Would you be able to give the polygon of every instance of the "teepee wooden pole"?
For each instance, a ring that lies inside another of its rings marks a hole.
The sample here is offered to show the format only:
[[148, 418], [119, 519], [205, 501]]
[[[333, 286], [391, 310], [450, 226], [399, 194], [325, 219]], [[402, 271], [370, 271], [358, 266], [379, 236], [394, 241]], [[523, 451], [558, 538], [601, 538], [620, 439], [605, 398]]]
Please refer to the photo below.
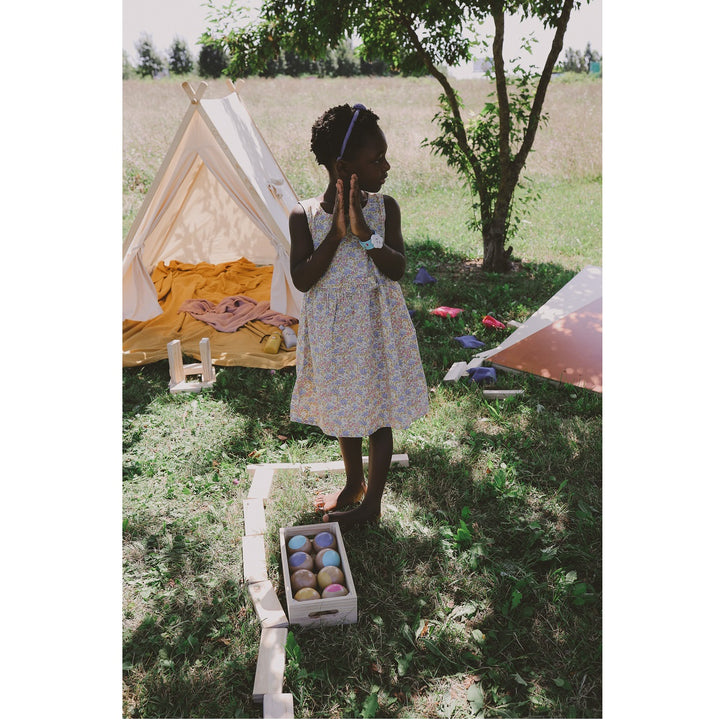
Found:
[[208, 83], [203, 80], [195, 91], [189, 82], [185, 81], [181, 84], [183, 89], [189, 97], [192, 104], [198, 104], [208, 87]]

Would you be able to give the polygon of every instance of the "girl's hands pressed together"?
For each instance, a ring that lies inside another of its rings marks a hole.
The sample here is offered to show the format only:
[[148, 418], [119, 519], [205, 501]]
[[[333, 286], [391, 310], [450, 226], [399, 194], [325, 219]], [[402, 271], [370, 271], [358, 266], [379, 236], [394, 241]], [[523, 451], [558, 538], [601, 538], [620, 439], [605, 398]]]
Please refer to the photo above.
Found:
[[357, 174], [351, 176], [350, 186], [349, 209], [349, 217], [350, 231], [362, 240], [366, 241], [371, 237], [372, 233], [368, 226], [362, 213], [361, 196], [362, 194], [360, 189]]
[[344, 238], [347, 233], [347, 219], [345, 214], [344, 201], [344, 191], [342, 179], [338, 179], [336, 183], [336, 192], [332, 220], [331, 232], [333, 232], [338, 239]]

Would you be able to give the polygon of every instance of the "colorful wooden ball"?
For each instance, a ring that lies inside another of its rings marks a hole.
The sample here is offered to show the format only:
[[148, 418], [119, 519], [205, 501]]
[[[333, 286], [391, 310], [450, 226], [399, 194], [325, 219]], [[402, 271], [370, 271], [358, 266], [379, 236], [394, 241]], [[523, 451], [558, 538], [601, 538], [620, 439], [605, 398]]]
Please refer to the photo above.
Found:
[[319, 588], [322, 589], [334, 583], [344, 584], [345, 580], [343, 572], [339, 567], [332, 565], [328, 565], [320, 569], [317, 575], [317, 580]]
[[301, 569], [312, 570], [314, 566], [313, 557], [307, 553], [300, 551], [289, 556], [288, 563], [289, 570], [291, 574]]
[[294, 599], [298, 601], [315, 600], [320, 599], [320, 594], [316, 589], [309, 587], [303, 587], [298, 590], [294, 595]]
[[309, 539], [303, 535], [297, 535], [292, 537], [288, 540], [287, 547], [289, 554], [291, 555], [297, 552], [304, 552], [308, 554], [312, 553], [312, 545]]
[[329, 585], [323, 590], [322, 594], [322, 598], [328, 598], [344, 596], [348, 594], [348, 589], [342, 585], [337, 583], [334, 583]]
[[299, 589], [306, 587], [317, 588], [317, 582], [315, 573], [305, 569], [300, 569], [291, 575], [291, 589], [294, 595]]
[[315, 536], [312, 542], [314, 550], [317, 553], [326, 548], [337, 549], [337, 543], [334, 534], [326, 531], [322, 531]]
[[319, 551], [315, 558], [315, 566], [317, 570], [319, 570], [326, 566], [331, 565], [340, 567], [341, 561], [340, 555], [333, 549], [329, 548], [324, 549]]

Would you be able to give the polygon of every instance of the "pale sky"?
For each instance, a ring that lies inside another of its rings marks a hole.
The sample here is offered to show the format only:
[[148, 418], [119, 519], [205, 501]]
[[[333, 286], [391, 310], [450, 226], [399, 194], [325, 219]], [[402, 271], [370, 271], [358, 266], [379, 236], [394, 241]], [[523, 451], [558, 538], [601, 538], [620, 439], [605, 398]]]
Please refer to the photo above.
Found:
[[[164, 55], [176, 35], [185, 40], [196, 58], [199, 51], [198, 38], [207, 27], [208, 8], [204, 7], [205, 0], [123, 0], [123, 46], [132, 60], [136, 61], [135, 45], [144, 31], [151, 36], [156, 50]], [[592, 0], [573, 13], [566, 33], [564, 47], [584, 50], [588, 42], [602, 54], [602, 0]], [[506, 30], [506, 57], [516, 57], [519, 53], [519, 41], [523, 33], [532, 27], [539, 42], [534, 49], [535, 63], [541, 66], [544, 48], [546, 54], [552, 36], [551, 32], [543, 30], [539, 23], [530, 21], [520, 23], [510, 18]], [[246, 0], [239, 4], [248, 6], [257, 5], [257, 0]], [[215, 4], [221, 6], [225, 3], [221, 0]], [[559, 57], [564, 58], [564, 50]]]

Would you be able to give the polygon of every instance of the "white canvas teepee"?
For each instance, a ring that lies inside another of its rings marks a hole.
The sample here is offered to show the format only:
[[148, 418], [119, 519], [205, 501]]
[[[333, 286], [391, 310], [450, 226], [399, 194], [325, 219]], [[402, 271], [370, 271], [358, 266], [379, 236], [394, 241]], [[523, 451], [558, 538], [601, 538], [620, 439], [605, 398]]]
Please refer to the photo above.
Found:
[[243, 257], [258, 265], [273, 265], [270, 308], [298, 318], [303, 296], [294, 286], [290, 277], [288, 214], [298, 199], [254, 123], [234, 86], [228, 81], [233, 91], [221, 99], [202, 99], [208, 84], [202, 82], [196, 93], [188, 83], [182, 83], [191, 103], [165, 159], [125, 240], [123, 268], [123, 320], [147, 321], [162, 312], [151, 277], [154, 267], [161, 262], [205, 263], [218, 264]]

